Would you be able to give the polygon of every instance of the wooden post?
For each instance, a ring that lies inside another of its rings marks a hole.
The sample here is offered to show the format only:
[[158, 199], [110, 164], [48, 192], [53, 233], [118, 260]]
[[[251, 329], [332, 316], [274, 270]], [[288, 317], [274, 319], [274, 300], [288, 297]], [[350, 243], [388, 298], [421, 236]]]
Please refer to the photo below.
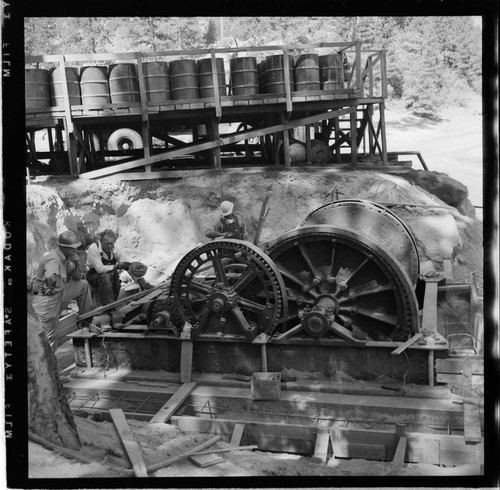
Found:
[[197, 387], [197, 383], [193, 382], [189, 382], [183, 384], [171, 397], [154, 416], [150, 421], [149, 424], [160, 423], [165, 423], [169, 422], [171, 418], [176, 411], [193, 391]]
[[386, 99], [388, 94], [387, 91], [387, 79], [386, 58], [386, 50], [382, 50], [381, 53], [380, 63], [381, 69], [381, 82], [382, 98]]
[[312, 125], [309, 124], [305, 125], [305, 130], [306, 150], [306, 162], [311, 162], [312, 158], [311, 151], [312, 153], [311, 142], [311, 137], [310, 130], [311, 126]]
[[385, 103], [381, 102], [379, 105], [380, 120], [381, 130], [381, 134], [382, 156], [382, 161], [383, 165], [388, 165], [387, 144], [386, 137], [385, 114]]
[[359, 97], [363, 97], [363, 87], [361, 81], [361, 41], [356, 41], [356, 62], [355, 66], [356, 74], [356, 89], [358, 96]]
[[92, 354], [90, 346], [90, 342], [89, 338], [85, 338], [84, 342], [85, 358], [86, 365], [88, 369], [91, 369], [93, 366], [92, 358]]
[[244, 435], [245, 429], [245, 424], [243, 423], [236, 423], [234, 426], [233, 431], [230, 442], [230, 445], [235, 446], [240, 446]]
[[[149, 129], [148, 111], [147, 104], [147, 97], [145, 87], [144, 76], [142, 62], [142, 57], [140, 52], [136, 52], [137, 69], [137, 73], [139, 85], [139, 92], [141, 104], [141, 117], [142, 135], [144, 143], [144, 157], [149, 157], [152, 153], [152, 141]], [[152, 165], [145, 165], [145, 172], [152, 172]]]
[[367, 107], [368, 127], [368, 142], [369, 154], [370, 158], [373, 158], [374, 154], [374, 143], [373, 124], [372, 122], [374, 110], [373, 108], [373, 104], [368, 104]]
[[[291, 166], [291, 161], [289, 151], [289, 138], [288, 129], [283, 130], [283, 146], [284, 164], [285, 168], [289, 169]], [[285, 122], [285, 117], [283, 113], [280, 113], [281, 123], [284, 124]]]
[[351, 149], [351, 165], [356, 168], [357, 164], [357, 110], [350, 113], [350, 127], [351, 133], [350, 137]]
[[217, 118], [220, 118], [222, 114], [221, 107], [219, 90], [218, 79], [218, 75], [216, 63], [215, 50], [213, 47], [210, 51], [211, 55], [211, 62], [212, 72], [213, 86], [215, 102], [215, 114]]
[[330, 434], [328, 430], [324, 429], [322, 430], [320, 429], [317, 434], [316, 439], [314, 453], [312, 459], [323, 464], [326, 464], [328, 454], [328, 450], [330, 446]]
[[336, 142], [335, 149], [336, 161], [339, 165], [341, 162], [341, 144], [339, 144], [340, 136], [340, 128], [339, 117], [335, 117], [334, 119], [335, 141]]
[[262, 370], [263, 372], [267, 372], [268, 371], [267, 356], [267, 350], [266, 345], [265, 343], [261, 345], [261, 354], [262, 366]]
[[283, 65], [284, 69], [284, 81], [285, 85], [286, 105], [286, 112], [291, 113], [292, 111], [292, 105], [290, 87], [290, 77], [288, 51], [286, 44], [283, 48], [283, 53], [284, 61]]
[[193, 345], [193, 341], [191, 339], [191, 326], [187, 321], [181, 333], [181, 340], [182, 344], [181, 349], [181, 355], [180, 378], [182, 383], [187, 383], [191, 382], [192, 366]]
[[[209, 120], [209, 129], [210, 139], [213, 141], [217, 141], [220, 139], [219, 128], [219, 119], [215, 117], [211, 116]], [[221, 153], [220, 146], [217, 146], [211, 150], [213, 158], [213, 167], [221, 169]]]

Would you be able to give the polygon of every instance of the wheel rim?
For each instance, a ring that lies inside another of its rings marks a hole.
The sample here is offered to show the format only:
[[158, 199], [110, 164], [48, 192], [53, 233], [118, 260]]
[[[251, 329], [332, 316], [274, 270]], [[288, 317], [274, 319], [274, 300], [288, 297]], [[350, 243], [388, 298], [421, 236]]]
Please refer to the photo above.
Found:
[[371, 340], [404, 340], [418, 330], [418, 310], [416, 297], [409, 277], [396, 259], [373, 241], [352, 231], [325, 225], [319, 225], [290, 231], [266, 244], [265, 249], [283, 276], [287, 288], [288, 306], [288, 317], [283, 323], [283, 332], [304, 323], [304, 314], [307, 321], [311, 320], [309, 327], [303, 329], [313, 336], [321, 336], [326, 333], [312, 313], [321, 308], [329, 310], [335, 322], [352, 332], [364, 332]]
[[271, 335], [279, 321], [287, 310], [286, 292], [283, 280], [276, 267], [266, 254], [250, 243], [238, 240], [229, 239], [214, 241], [198, 247], [187, 254], [180, 262], [172, 276], [172, 290], [174, 294], [177, 309], [184, 320], [192, 323], [192, 336], [243, 336], [252, 341], [260, 333]]
[[332, 202], [322, 206], [309, 214], [297, 228], [328, 224], [335, 227], [351, 229], [368, 237], [385, 250], [389, 251], [400, 263], [407, 273], [413, 285], [417, 283], [419, 272], [419, 257], [416, 242], [410, 230], [399, 217], [383, 206], [369, 201], [358, 199], [347, 199]]

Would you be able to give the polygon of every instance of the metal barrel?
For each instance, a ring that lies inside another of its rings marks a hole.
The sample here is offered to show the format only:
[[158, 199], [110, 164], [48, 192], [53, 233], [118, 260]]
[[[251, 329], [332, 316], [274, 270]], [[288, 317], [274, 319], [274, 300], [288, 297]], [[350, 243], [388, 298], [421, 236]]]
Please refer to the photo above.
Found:
[[170, 88], [171, 98], [175, 100], [199, 98], [199, 90], [196, 60], [175, 60], [169, 63]]
[[237, 96], [242, 95], [254, 95], [259, 93], [259, 83], [257, 67], [257, 62], [255, 57], [243, 57], [239, 58], [234, 58], [230, 60], [232, 94]]
[[109, 83], [111, 99], [112, 103], [135, 102], [140, 102], [140, 96], [136, 65], [131, 63], [126, 63], [122, 64], [110, 65]]
[[[81, 105], [81, 95], [78, 72], [78, 68], [72, 67], [65, 67], [66, 78], [70, 105]], [[63, 97], [62, 74], [60, 68], [54, 68], [51, 72], [52, 105], [57, 106], [64, 106], [64, 101]]]
[[80, 84], [82, 103], [85, 106], [97, 106], [110, 103], [110, 94], [108, 78], [108, 70], [106, 66], [83, 66], [80, 70]]
[[316, 54], [302, 54], [296, 60], [294, 69], [295, 79], [295, 90], [297, 91], [320, 90], [320, 77], [318, 55]]
[[44, 69], [25, 69], [25, 100], [26, 108], [50, 107], [51, 103], [50, 82], [49, 71]]
[[257, 63], [258, 78], [259, 86], [259, 92], [262, 93], [266, 93], [266, 64], [265, 59]]
[[330, 54], [328, 55], [319, 56], [320, 79], [321, 85], [321, 89], [328, 90], [343, 89], [343, 65], [342, 54]]
[[[201, 98], [214, 97], [214, 91], [211, 58], [197, 60], [198, 81], [199, 89], [199, 94]], [[216, 58], [216, 69], [218, 84], [218, 91], [220, 96], [226, 96], [226, 87], [224, 63], [223, 58]]]
[[[270, 93], [285, 93], [284, 59], [284, 55], [278, 55], [266, 56], [266, 90]], [[292, 55], [288, 55], [289, 61], [290, 91], [294, 91], [294, 75], [293, 68], [294, 64]]]
[[142, 64], [145, 89], [147, 101], [159, 101], [170, 100], [170, 90], [169, 79], [168, 62], [162, 62], [154, 61], [152, 62], [146, 62]]

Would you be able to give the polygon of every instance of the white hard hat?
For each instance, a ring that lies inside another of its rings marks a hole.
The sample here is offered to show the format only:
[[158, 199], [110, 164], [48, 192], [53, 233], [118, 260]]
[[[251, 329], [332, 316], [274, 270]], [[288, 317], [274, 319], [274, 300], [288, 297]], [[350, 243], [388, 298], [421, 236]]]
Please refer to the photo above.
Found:
[[223, 216], [226, 216], [232, 213], [233, 209], [233, 203], [232, 203], [229, 201], [223, 201], [220, 206]]

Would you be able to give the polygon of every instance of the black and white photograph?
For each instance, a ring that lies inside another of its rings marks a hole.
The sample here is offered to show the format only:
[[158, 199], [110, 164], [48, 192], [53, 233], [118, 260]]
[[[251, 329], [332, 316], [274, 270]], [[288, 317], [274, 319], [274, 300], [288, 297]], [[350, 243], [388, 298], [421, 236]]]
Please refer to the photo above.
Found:
[[53, 8], [13, 11], [3, 2], [2, 75], [3, 283], [6, 488], [95, 488], [437, 486], [498, 488], [499, 409], [498, 280], [498, 5], [484, 0], [471, 8], [393, 14], [387, 9], [341, 13], [325, 8], [320, 15], [277, 16], [215, 7], [212, 14], [160, 15], [138, 8], [106, 15], [68, 15]]

